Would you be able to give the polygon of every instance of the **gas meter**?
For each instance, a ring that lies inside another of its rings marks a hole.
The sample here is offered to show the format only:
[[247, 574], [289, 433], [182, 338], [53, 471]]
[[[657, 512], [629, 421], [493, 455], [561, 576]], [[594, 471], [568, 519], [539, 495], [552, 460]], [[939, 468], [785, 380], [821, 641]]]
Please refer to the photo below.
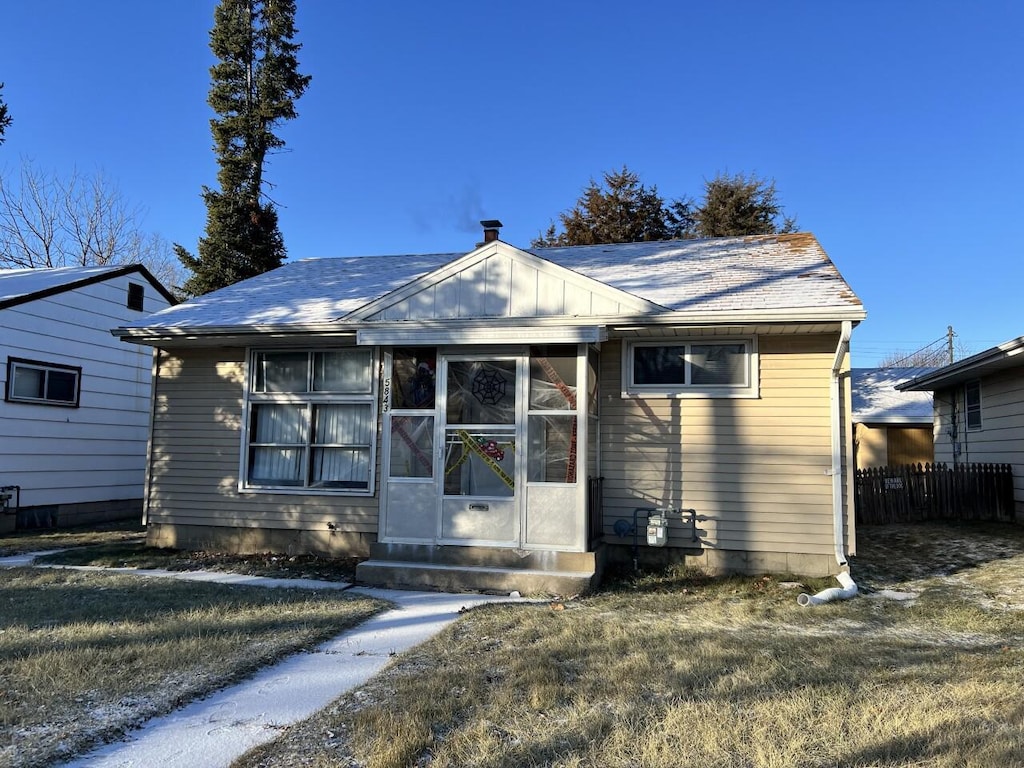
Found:
[[647, 542], [649, 546], [654, 546], [661, 547], [666, 545], [667, 541], [668, 517], [664, 512], [659, 510], [649, 515], [647, 523]]

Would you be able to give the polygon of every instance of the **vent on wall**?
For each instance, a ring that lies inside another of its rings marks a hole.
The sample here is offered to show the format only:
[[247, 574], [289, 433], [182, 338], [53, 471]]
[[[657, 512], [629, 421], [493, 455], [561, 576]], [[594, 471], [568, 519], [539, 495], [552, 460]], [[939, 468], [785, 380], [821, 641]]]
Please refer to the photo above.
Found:
[[128, 309], [139, 311], [144, 311], [144, 286], [140, 284], [129, 283], [128, 287], [127, 304]]

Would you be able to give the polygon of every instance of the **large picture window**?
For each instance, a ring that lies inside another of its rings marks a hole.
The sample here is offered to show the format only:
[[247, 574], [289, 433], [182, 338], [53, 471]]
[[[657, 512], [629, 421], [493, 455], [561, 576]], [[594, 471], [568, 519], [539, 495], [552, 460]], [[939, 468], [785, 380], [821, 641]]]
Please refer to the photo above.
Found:
[[757, 396], [756, 348], [753, 339], [727, 340], [681, 340], [674, 339], [661, 342], [627, 342], [623, 358], [623, 389], [627, 396]]
[[72, 407], [79, 407], [81, 368], [12, 357], [8, 359], [5, 398], [8, 402], [15, 402]]
[[254, 489], [302, 489], [367, 494], [372, 493], [376, 418], [372, 351], [364, 347], [340, 350], [306, 351], [256, 351], [252, 352], [248, 402], [247, 439], [244, 461], [245, 486]]

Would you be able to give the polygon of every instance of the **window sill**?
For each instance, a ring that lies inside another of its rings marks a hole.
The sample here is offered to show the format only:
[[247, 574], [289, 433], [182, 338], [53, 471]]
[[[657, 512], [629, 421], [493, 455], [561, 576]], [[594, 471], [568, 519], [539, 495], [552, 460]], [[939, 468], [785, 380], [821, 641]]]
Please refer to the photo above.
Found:
[[722, 389], [715, 389], [688, 388], [680, 389], [625, 390], [620, 393], [622, 399], [756, 399], [760, 397], [758, 391], [750, 388], [739, 388], [734, 390]]
[[312, 496], [327, 496], [336, 497], [343, 496], [361, 498], [372, 498], [375, 494], [373, 490], [357, 490], [342, 488], [303, 488], [292, 486], [271, 487], [267, 486], [239, 486], [237, 491], [241, 494], [262, 495], [289, 495]]

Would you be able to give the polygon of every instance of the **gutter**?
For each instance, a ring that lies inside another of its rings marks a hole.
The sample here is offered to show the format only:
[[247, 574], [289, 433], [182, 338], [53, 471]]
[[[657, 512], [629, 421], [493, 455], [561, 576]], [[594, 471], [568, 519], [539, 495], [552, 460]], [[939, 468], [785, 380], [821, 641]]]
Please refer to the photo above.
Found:
[[[607, 326], [612, 330], [617, 327], [674, 325], [688, 327], [770, 323], [800, 324], [805, 323], [857, 323], [864, 319], [865, 313], [861, 307], [782, 308], [748, 311], [726, 310], [680, 311], [667, 310], [660, 313], [619, 315], [559, 316], [532, 318], [514, 318], [516, 325], [536, 327], [563, 327], [567, 325]], [[281, 337], [312, 334], [327, 335], [348, 335], [364, 329], [395, 328], [415, 328], [419, 329], [457, 327], [465, 326], [466, 319], [406, 321], [351, 321], [340, 318], [332, 320], [302, 323], [269, 322], [246, 324], [159, 326], [124, 326], [113, 329], [111, 333], [122, 341], [156, 345], [163, 343], [199, 342], [206, 339], [260, 335], [277, 335]], [[499, 328], [509, 326], [510, 317], [474, 318], [473, 326]]]
[[832, 465], [828, 473], [832, 478], [833, 530], [836, 561], [842, 570], [836, 577], [842, 587], [824, 590], [815, 595], [800, 594], [797, 601], [801, 606], [816, 605], [838, 599], [847, 599], [857, 594], [858, 588], [850, 575], [844, 544], [844, 525], [842, 453], [842, 441], [843, 433], [840, 378], [842, 366], [848, 352], [852, 328], [851, 322], [844, 320], [831, 371], [830, 394]]

